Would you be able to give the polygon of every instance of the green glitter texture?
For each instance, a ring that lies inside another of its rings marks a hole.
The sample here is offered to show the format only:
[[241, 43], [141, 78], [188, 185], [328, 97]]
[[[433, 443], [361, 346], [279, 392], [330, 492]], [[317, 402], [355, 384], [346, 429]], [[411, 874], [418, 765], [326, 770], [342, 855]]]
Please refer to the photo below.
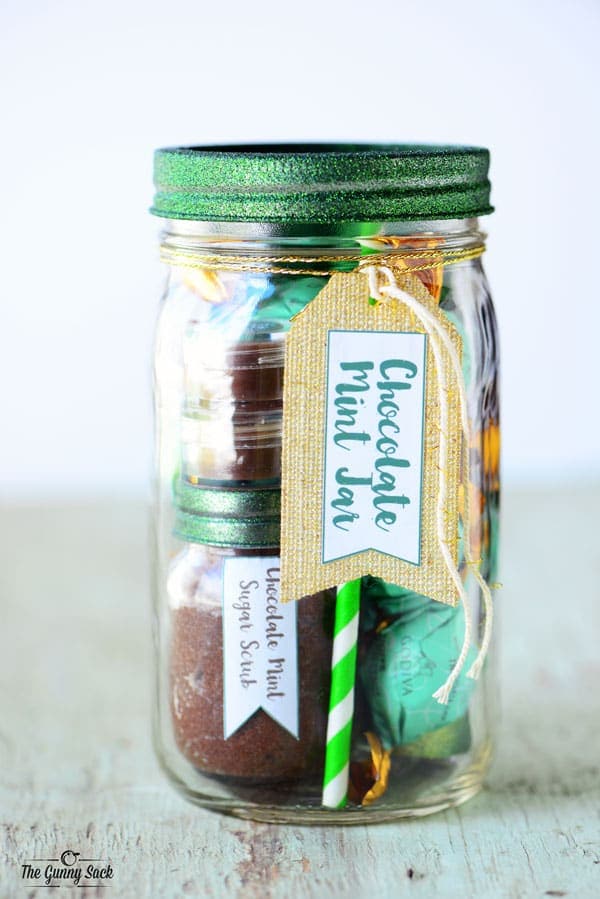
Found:
[[173, 535], [187, 542], [197, 542], [207, 545], [226, 547], [265, 548], [278, 547], [280, 527], [279, 518], [264, 518], [260, 517], [244, 518], [218, 518], [210, 516], [203, 516], [177, 509]]
[[403, 221], [473, 217], [490, 213], [489, 151], [483, 148], [467, 146], [399, 144], [275, 144], [271, 145], [233, 145], [166, 148], [157, 150], [154, 159], [154, 181], [156, 189], [152, 213], [163, 218], [212, 221], [315, 223], [374, 221]]

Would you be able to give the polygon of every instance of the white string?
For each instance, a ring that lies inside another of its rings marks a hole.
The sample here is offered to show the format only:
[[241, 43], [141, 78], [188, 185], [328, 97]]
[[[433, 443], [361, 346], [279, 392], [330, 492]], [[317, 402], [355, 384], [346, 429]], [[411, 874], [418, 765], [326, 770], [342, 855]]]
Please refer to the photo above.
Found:
[[[425, 326], [429, 335], [434, 359], [440, 399], [440, 457], [439, 461], [440, 485], [436, 514], [439, 547], [449, 572], [455, 584], [463, 607], [465, 622], [465, 631], [461, 652], [447, 680], [433, 695], [441, 704], [447, 704], [453, 686], [464, 666], [471, 641], [472, 631], [471, 611], [467, 593], [457, 568], [453, 561], [445, 539], [444, 512], [447, 490], [446, 474], [448, 413], [447, 396], [448, 391], [439, 339], [447, 352], [456, 377], [459, 395], [464, 452], [464, 475], [465, 487], [463, 524], [465, 561], [473, 572], [482, 592], [485, 612], [484, 634], [477, 657], [467, 673], [469, 677], [476, 679], [479, 675], [488, 650], [492, 632], [493, 610], [491, 591], [472, 556], [470, 541], [469, 508], [470, 500], [468, 488], [469, 481], [468, 452], [470, 428], [468, 418], [468, 403], [463, 378], [461, 361], [449, 336], [435, 316], [417, 299], [399, 287], [392, 270], [384, 266], [369, 266], [364, 269], [368, 274], [371, 295], [377, 300], [382, 301], [387, 298], [394, 298], [405, 304]], [[385, 275], [389, 283], [381, 289], [376, 281], [378, 273]]]
[[[463, 377], [461, 360], [448, 334], [437, 319], [425, 306], [420, 306], [426, 318], [442, 340], [450, 358], [458, 386], [465, 452], [465, 480], [467, 487], [465, 494], [465, 513], [464, 520], [465, 532], [464, 547], [466, 563], [471, 569], [483, 595], [485, 619], [483, 637], [478, 655], [467, 674], [474, 679], [478, 677], [490, 645], [493, 622], [493, 602], [490, 588], [480, 572], [478, 562], [472, 558], [469, 529], [469, 519], [468, 472], [469, 468], [468, 451], [470, 428], [468, 417], [468, 404]], [[406, 297], [414, 304], [415, 298], [398, 287], [393, 271], [387, 267], [378, 267], [388, 278], [390, 283], [384, 291], [393, 295], [396, 291], [396, 298], [406, 301]]]

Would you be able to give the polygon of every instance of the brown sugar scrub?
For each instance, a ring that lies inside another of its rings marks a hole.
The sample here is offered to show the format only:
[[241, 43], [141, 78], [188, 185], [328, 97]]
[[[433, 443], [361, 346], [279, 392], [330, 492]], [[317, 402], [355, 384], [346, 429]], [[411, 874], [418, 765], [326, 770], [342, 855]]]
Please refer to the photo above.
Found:
[[190, 543], [175, 561], [168, 582], [172, 627], [170, 673], [170, 701], [175, 740], [180, 751], [188, 761], [203, 773], [265, 783], [317, 776], [322, 772], [327, 724], [327, 705], [330, 680], [331, 630], [334, 594], [327, 592], [303, 599], [297, 608], [298, 674], [298, 739], [260, 708], [226, 740], [224, 736], [224, 698], [222, 594], [224, 559], [236, 556], [266, 555], [266, 550], [219, 550]]

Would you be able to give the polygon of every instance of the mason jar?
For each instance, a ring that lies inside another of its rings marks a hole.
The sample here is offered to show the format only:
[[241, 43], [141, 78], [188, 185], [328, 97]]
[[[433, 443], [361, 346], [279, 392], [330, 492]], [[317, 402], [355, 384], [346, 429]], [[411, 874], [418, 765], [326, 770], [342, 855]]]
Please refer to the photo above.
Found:
[[155, 344], [156, 459], [153, 575], [156, 664], [155, 745], [164, 772], [184, 795], [202, 806], [262, 821], [340, 823], [381, 821], [433, 812], [466, 801], [479, 790], [490, 761], [495, 717], [493, 602], [498, 546], [499, 468], [498, 350], [494, 311], [481, 261], [485, 242], [478, 218], [489, 212], [488, 151], [477, 147], [390, 145], [276, 145], [167, 148], [156, 152], [154, 214], [162, 218], [161, 257], [167, 268]]

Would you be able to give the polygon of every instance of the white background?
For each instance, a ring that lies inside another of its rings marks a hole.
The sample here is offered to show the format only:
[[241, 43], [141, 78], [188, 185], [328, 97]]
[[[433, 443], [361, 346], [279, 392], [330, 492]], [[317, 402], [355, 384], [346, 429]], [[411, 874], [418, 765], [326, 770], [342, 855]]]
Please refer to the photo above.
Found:
[[288, 140], [338, 140], [466, 142], [490, 146], [496, 214], [484, 223], [490, 234], [487, 267], [499, 311], [503, 352], [504, 472], [507, 480], [566, 480], [600, 475], [600, 433], [597, 398], [600, 321], [597, 218], [600, 151], [598, 100], [600, 89], [600, 5], [593, 0], [476, 2], [453, 0], [354, 2], [241, 2], [87, 0], [4, 0], [0, 14], [2, 117], [0, 176], [2, 279], [0, 373], [3, 400], [0, 487], [8, 497], [56, 497], [66, 493], [139, 492], [147, 485], [151, 448], [149, 356], [160, 281], [154, 242], [158, 222], [145, 213], [152, 197], [151, 170], [153, 147], [183, 143]]

